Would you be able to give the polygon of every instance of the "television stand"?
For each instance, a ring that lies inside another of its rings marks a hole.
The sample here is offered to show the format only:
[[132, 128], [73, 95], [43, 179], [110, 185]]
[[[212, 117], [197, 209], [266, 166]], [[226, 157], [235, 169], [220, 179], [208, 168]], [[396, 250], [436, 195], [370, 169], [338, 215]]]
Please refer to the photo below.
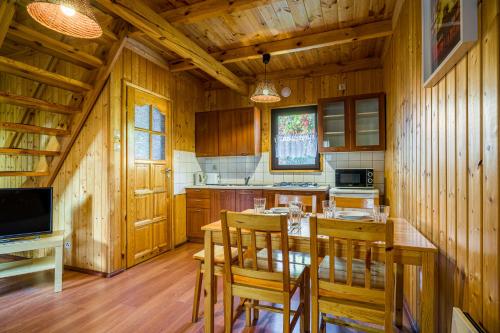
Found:
[[54, 248], [54, 255], [38, 258], [29, 258], [10, 262], [0, 263], [0, 278], [8, 277], [48, 270], [54, 270], [54, 292], [60, 292], [62, 288], [63, 258], [63, 231], [56, 231], [48, 235], [42, 235], [35, 238], [15, 240], [8, 242], [0, 243], [0, 255], [6, 254], [50, 248]]

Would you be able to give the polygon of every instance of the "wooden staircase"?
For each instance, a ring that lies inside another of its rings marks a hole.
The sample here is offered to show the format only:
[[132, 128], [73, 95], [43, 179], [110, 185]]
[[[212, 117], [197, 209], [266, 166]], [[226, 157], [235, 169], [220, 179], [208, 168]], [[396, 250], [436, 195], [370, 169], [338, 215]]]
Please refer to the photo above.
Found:
[[[15, 8], [14, 2], [10, 0], [2, 0], [0, 7], [0, 50], [5, 40], [50, 56], [51, 60], [46, 68], [39, 68], [5, 56], [0, 56], [0, 71], [19, 77], [37, 82], [32, 96], [20, 96], [7, 91], [0, 91], [0, 103], [27, 108], [20, 122], [0, 122], [0, 128], [14, 133], [12, 139], [4, 147], [0, 147], [0, 155], [17, 156], [36, 156], [40, 157], [31, 170], [14, 171], [10, 170], [0, 170], [0, 177], [36, 177], [28, 180], [31, 185], [50, 186], [56, 176], [100, 94], [125, 43], [128, 29], [123, 21], [116, 21], [111, 24], [121, 34], [117, 36], [107, 28], [105, 38], [108, 42], [98, 44], [95, 54], [105, 56], [99, 57], [81, 50], [61, 40], [54, 39], [29, 27], [13, 21]], [[72, 102], [67, 105], [50, 102], [42, 99], [44, 91], [47, 86], [57, 87], [73, 93]], [[56, 127], [44, 127], [33, 125], [33, 114], [37, 111], [64, 115], [64, 121]], [[84, 80], [79, 80], [55, 73], [60, 60], [83, 68], [89, 71]], [[52, 136], [42, 149], [25, 149], [18, 146], [23, 135], [27, 134]]]

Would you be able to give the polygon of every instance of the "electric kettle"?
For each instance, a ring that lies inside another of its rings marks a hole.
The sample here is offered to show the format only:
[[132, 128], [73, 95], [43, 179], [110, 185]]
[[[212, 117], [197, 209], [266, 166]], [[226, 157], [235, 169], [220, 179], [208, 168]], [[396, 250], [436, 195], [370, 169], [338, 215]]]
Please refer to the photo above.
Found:
[[207, 178], [204, 172], [195, 172], [194, 175], [194, 185], [206, 185], [206, 182]]

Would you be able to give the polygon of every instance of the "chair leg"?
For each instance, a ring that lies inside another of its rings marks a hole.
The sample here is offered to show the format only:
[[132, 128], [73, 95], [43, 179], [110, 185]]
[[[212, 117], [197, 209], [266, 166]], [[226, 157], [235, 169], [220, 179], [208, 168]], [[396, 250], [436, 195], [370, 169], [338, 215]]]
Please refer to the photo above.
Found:
[[304, 317], [305, 332], [310, 332], [311, 322], [310, 313], [311, 309], [310, 290], [310, 275], [309, 268], [306, 269], [306, 274], [304, 284], [304, 313], [305, 311]]
[[283, 309], [283, 332], [286, 333], [290, 333], [290, 315], [291, 311], [290, 304], [290, 295], [286, 295], [284, 300]]
[[300, 315], [300, 332], [303, 333], [305, 332], [305, 310], [306, 312], [305, 303], [305, 278], [300, 287], [300, 300], [299, 304], [303, 304], [305, 306], [304, 307]]
[[[259, 317], [259, 309], [255, 308], [253, 308], [253, 319], [254, 321], [258, 321]], [[259, 301], [258, 300], [254, 300], [253, 303], [256, 307], [257, 306], [259, 305]]]
[[312, 327], [311, 332], [314, 333], [318, 333], [319, 327], [319, 314], [320, 316], [318, 305], [318, 301], [317, 297], [313, 294], [312, 296], [311, 294], [311, 323], [312, 321], [311, 329]]
[[192, 322], [194, 323], [198, 321], [199, 306], [201, 293], [202, 284], [203, 278], [202, 267], [202, 263], [200, 260], [197, 268], [196, 277], [194, 296], [193, 302], [192, 317]]
[[249, 300], [245, 302], [245, 326], [247, 327], [251, 327], [252, 325], [252, 318], [251, 313], [252, 315], [252, 309], [251, 305], [253, 301], [251, 300]]
[[225, 333], [231, 333], [232, 331], [233, 319], [233, 302], [234, 298], [233, 298], [231, 289], [231, 285], [225, 281], [224, 280], [223, 289], [223, 295], [224, 317], [224, 321]]
[[218, 286], [218, 281], [217, 276], [214, 277], [213, 292], [213, 304], [217, 304], [217, 300]]

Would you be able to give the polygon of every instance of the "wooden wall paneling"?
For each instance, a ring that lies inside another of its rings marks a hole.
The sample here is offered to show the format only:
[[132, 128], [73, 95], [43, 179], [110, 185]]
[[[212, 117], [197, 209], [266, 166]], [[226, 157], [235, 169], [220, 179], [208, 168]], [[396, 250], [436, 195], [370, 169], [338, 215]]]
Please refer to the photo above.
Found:
[[[408, 219], [439, 247], [438, 274], [438, 331], [449, 332], [452, 306], [458, 306], [466, 311], [489, 332], [500, 331], [499, 288], [499, 248], [498, 159], [499, 65], [499, 16], [500, 10], [498, 1], [486, 0], [479, 5], [481, 28], [480, 40], [436, 86], [424, 90], [421, 86], [420, 38], [411, 36], [420, 36], [420, 3], [406, 1], [386, 54], [384, 70], [384, 82], [387, 94], [387, 112], [386, 193], [393, 212]], [[405, 285], [405, 299], [414, 318], [419, 324], [419, 271], [410, 268], [404, 272], [411, 275]]]
[[477, 44], [471, 50], [467, 56], [468, 69], [467, 82], [467, 116], [468, 130], [467, 137], [468, 157], [467, 161], [468, 165], [468, 210], [467, 214], [469, 223], [468, 230], [468, 263], [469, 273], [465, 282], [468, 288], [469, 313], [478, 320], [482, 320], [482, 314], [483, 304], [482, 300], [483, 290], [482, 281], [483, 245], [482, 241], [483, 225], [483, 214], [482, 210], [483, 194], [483, 169], [482, 130], [483, 124], [482, 120], [481, 87], [482, 76], [481, 71], [482, 64], [481, 49], [481, 45]]
[[175, 195], [174, 200], [174, 245], [177, 246], [186, 242], [187, 241], [186, 226], [186, 194], [178, 194], [180, 195]]
[[500, 210], [499, 193], [499, 105], [500, 43], [499, 33], [500, 29], [500, 3], [496, 1], [483, 1], [482, 31], [483, 35], [481, 41], [483, 49], [482, 59], [483, 83], [483, 97], [482, 101], [484, 122], [483, 131], [483, 163], [484, 167], [483, 172], [484, 181], [483, 194], [483, 210], [484, 214], [483, 237], [483, 323], [487, 330], [494, 331], [500, 331], [500, 301], [499, 297], [500, 289], [499, 284], [500, 256], [499, 249], [500, 245], [499, 238], [500, 233], [499, 226]]

